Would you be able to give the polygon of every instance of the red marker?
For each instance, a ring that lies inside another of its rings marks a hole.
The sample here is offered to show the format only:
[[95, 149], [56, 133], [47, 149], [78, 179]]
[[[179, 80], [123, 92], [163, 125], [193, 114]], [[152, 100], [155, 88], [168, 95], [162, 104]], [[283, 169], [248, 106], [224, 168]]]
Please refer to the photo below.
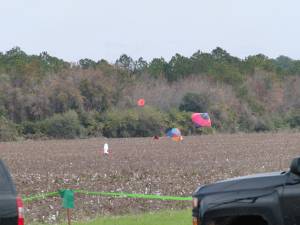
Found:
[[145, 100], [141, 98], [141, 99], [138, 100], [137, 103], [138, 106], [143, 107], [145, 104]]

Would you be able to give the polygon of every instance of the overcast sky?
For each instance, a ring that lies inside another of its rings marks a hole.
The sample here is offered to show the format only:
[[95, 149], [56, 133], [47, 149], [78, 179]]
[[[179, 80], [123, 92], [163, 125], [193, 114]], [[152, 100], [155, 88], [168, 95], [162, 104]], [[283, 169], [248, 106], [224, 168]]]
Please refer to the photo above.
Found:
[[285, 55], [300, 60], [300, 31], [299, 27], [300, 17], [300, 0], [294, 0], [6, 0], [0, 0], [0, 51], [4, 52], [15, 46], [20, 46], [27, 54], [38, 54], [43, 51], [47, 51], [51, 55], [73, 62], [83, 58], [89, 58], [96, 60], [103, 58], [111, 62], [115, 61], [121, 54], [125, 53], [136, 59], [141, 56], [148, 60], [157, 57], [163, 57], [169, 60], [176, 52], [189, 57], [198, 50], [209, 52], [219, 45], [231, 54], [242, 58], [246, 56], [261, 53], [273, 58], [281, 55]]

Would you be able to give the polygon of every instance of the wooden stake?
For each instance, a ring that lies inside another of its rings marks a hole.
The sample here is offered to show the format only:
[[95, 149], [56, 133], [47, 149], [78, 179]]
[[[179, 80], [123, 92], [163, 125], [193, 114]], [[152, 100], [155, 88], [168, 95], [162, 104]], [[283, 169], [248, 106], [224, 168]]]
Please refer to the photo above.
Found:
[[68, 224], [69, 225], [71, 225], [71, 211], [69, 207], [67, 210]]

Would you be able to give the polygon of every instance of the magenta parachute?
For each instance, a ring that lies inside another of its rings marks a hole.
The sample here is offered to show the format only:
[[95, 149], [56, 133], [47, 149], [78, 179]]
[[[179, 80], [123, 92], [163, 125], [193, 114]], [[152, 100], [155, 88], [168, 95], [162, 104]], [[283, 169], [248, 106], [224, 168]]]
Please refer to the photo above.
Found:
[[193, 113], [191, 118], [192, 118], [193, 123], [198, 127], [211, 127], [211, 120], [208, 114], [209, 113]]

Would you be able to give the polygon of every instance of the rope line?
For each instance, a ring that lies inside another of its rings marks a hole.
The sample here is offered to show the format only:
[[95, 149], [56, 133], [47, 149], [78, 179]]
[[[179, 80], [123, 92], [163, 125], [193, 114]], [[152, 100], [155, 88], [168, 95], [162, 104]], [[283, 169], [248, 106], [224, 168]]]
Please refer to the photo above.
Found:
[[[94, 192], [82, 190], [74, 190], [74, 193], [82, 194], [86, 195], [95, 196], [103, 196], [110, 197], [125, 198], [146, 199], [160, 200], [167, 201], [191, 201], [193, 197], [189, 197], [169, 196], [164, 196], [152, 194], [135, 194], [123, 192]], [[23, 201], [25, 202], [29, 202], [46, 199], [46, 198], [51, 197], [58, 196], [60, 192], [56, 191], [58, 192], [52, 192], [44, 193], [28, 196], [23, 196]]]

